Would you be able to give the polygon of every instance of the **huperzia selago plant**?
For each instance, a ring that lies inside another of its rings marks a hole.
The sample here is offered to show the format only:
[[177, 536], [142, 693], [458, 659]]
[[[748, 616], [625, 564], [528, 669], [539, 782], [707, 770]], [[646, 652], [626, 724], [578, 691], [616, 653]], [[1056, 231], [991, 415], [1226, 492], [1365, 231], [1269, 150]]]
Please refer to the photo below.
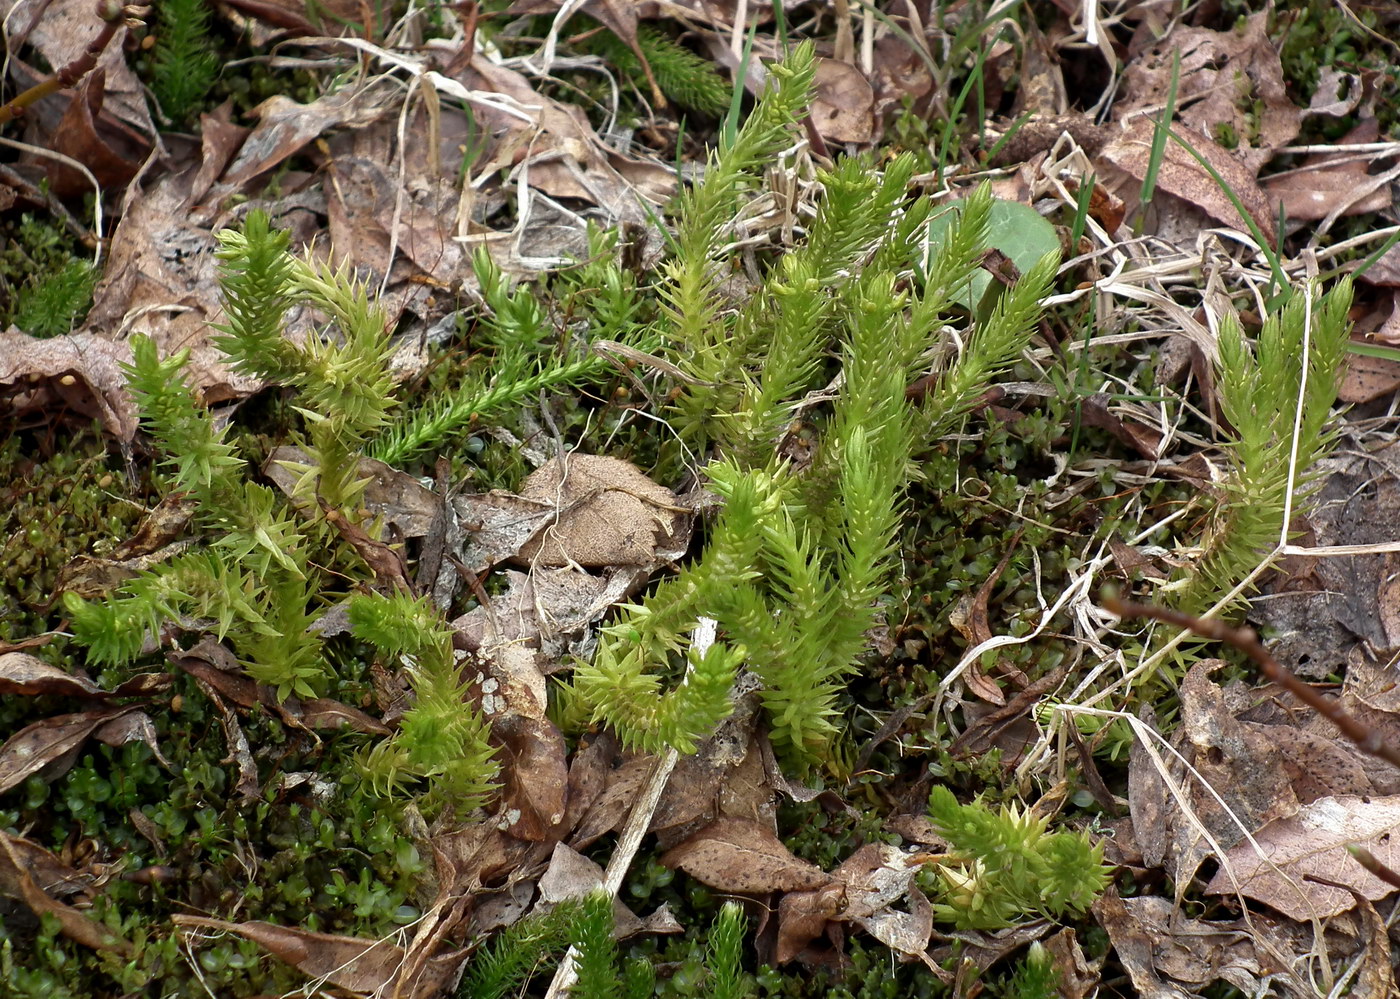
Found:
[[[732, 708], [729, 693], [741, 668], [758, 678], [774, 741], [794, 767], [833, 766], [845, 685], [857, 669], [887, 592], [905, 487], [940, 435], [957, 425], [993, 376], [1007, 367], [1026, 346], [1058, 263], [1048, 255], [1007, 289], [983, 321], [959, 330], [952, 305], [976, 268], [986, 244], [991, 197], [983, 186], [936, 247], [926, 245], [927, 222], [937, 208], [926, 198], [906, 198], [914, 161], [901, 156], [878, 173], [862, 158], [845, 159], [821, 176], [823, 198], [801, 244], [778, 260], [743, 303], [729, 301], [731, 222], [765, 170], [796, 142], [797, 121], [810, 100], [814, 63], [810, 45], [771, 69], [771, 85], [743, 127], [711, 157], [702, 181], [681, 196], [672, 257], [663, 269], [661, 333], [686, 377], [671, 418], [693, 450], [714, 456], [703, 472], [724, 503], [702, 555], [607, 627], [595, 659], [574, 672], [575, 691], [630, 746], [690, 752]], [[802, 470], [780, 453], [780, 443], [801, 409], [820, 431], [814, 458]], [[688, 636], [703, 616], [717, 621], [721, 639], [702, 656], [689, 649]], [[804, 398], [827, 384], [839, 385], [827, 410], [803, 404]], [[921, 403], [906, 399], [906, 387], [932, 371], [936, 376]]]
[[1217, 396], [1226, 431], [1229, 474], [1218, 497], [1212, 522], [1202, 545], [1203, 554], [1189, 571], [1165, 586], [1164, 597], [1174, 606], [1189, 613], [1201, 613], [1255, 571], [1283, 538], [1286, 517], [1304, 510], [1313, 482], [1312, 468], [1335, 447], [1338, 432], [1327, 429], [1351, 330], [1348, 314], [1352, 299], [1352, 280], [1346, 277], [1322, 295], [1316, 285], [1293, 290], [1265, 320], [1253, 345], [1246, 338], [1237, 314], [1225, 313], [1218, 336]]
[[382, 433], [370, 447], [370, 456], [396, 466], [426, 451], [443, 446], [446, 437], [477, 422], [537, 397], [541, 391], [560, 391], [592, 381], [613, 370], [615, 361], [592, 347], [597, 344], [619, 344], [644, 353], [656, 348], [657, 340], [643, 328], [644, 303], [633, 274], [615, 261], [616, 232], [591, 231], [589, 259], [557, 276], [553, 291], [567, 312], [582, 303], [580, 334], [563, 343], [555, 342], [555, 323], [533, 287], [523, 283], [511, 290], [508, 279], [483, 247], [474, 254], [472, 264], [484, 309], [473, 339], [487, 363], [471, 369], [451, 392], [430, 400]]
[[[358, 475], [358, 458], [368, 438], [382, 427], [395, 398], [384, 314], [348, 276], [289, 254], [287, 234], [270, 230], [265, 216], [253, 212], [242, 232], [222, 232], [221, 281], [228, 321], [217, 341], [235, 370], [296, 389], [306, 429], [292, 502], [248, 477], [246, 465], [180, 376], [188, 352], [160, 358], [152, 340], [136, 336], [127, 374], [146, 429], [165, 458], [170, 487], [194, 498], [203, 546], [135, 577], [109, 599], [93, 602], [65, 594], [74, 634], [95, 664], [116, 666], [137, 658], [147, 638], [171, 626], [203, 628], [229, 644], [252, 678], [275, 689], [278, 698], [319, 696], [330, 675], [321, 637], [308, 629], [322, 607], [344, 593], [347, 582], [368, 584], [374, 576], [352, 546], [340, 539], [330, 514], [373, 532], [359, 505], [367, 482]], [[497, 773], [483, 722], [466, 702], [446, 626], [428, 605], [402, 596], [356, 596], [350, 607], [356, 636], [404, 662], [417, 696], [394, 738], [363, 757], [370, 786], [383, 792], [426, 778], [429, 806], [468, 810], [484, 801]], [[330, 319], [330, 326], [297, 345], [284, 336], [283, 317], [292, 306], [307, 305]]]

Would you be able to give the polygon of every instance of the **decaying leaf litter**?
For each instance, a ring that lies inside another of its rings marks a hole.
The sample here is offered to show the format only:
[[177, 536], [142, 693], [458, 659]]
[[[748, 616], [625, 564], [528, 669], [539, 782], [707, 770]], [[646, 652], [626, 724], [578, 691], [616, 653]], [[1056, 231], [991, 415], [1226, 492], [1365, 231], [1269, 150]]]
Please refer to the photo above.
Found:
[[[1075, 930], [1033, 920], [1008, 936], [939, 927], [915, 872], [947, 845], [925, 827], [917, 763], [869, 818], [878, 837], [820, 865], [793, 853], [782, 803], [815, 801], [833, 814], [859, 815], [872, 795], [834, 780], [821, 792], [783, 774], [750, 699], [663, 782], [651, 757], [623, 752], [604, 732], [575, 745], [546, 713], [548, 676], [589, 655], [608, 610], [684, 558], [707, 498], [692, 481], [659, 483], [619, 458], [575, 453], [543, 407], [524, 449], [540, 466], [519, 490], [483, 493], [366, 464], [383, 533], [357, 545], [381, 578], [478, 605], [455, 622], [469, 650], [473, 700], [491, 717], [506, 765], [490, 820], [412, 832], [427, 863], [420, 920], [392, 941], [275, 925], [227, 907], [171, 920], [193, 952], [208, 933], [238, 933], [317, 980], [354, 993], [437, 995], [452, 987], [475, 938], [516, 921], [535, 905], [626, 880], [627, 862], [603, 872], [585, 854], [630, 823], [663, 864], [716, 891], [754, 898], [759, 960], [808, 969], [837, 966], [845, 934], [864, 933], [967, 995], [978, 972], [1039, 938], [1053, 943], [1065, 994], [1179, 995], [1220, 983], [1308, 996], [1350, 979], [1357, 995], [1394, 987], [1384, 932], [1395, 889], [1354, 863], [1343, 848], [1360, 843], [1388, 864], [1396, 773], [1346, 742], [1314, 710], [1205, 658], [1183, 675], [1164, 719], [1133, 698], [1134, 685], [1163, 660], [1131, 659], [1105, 639], [1118, 625], [1096, 602], [1103, 582], [1165, 577], [1193, 556], [1154, 545], [1160, 507], [1143, 506], [1139, 532], [1111, 538], [1085, 533], [1081, 559], [1058, 592], [1039, 592], [1014, 631], [988, 605], [1000, 566], [960, 608], [960, 653], [911, 706], [867, 704], [909, 767], [931, 719], [944, 719], [967, 747], [999, 749], [1005, 779], [1048, 812], [1094, 781], [1111, 860], [1126, 874], [1093, 909], [1113, 948], [1086, 959]], [[417, 377], [473, 286], [470, 255], [483, 246], [506, 273], [529, 279], [589, 254], [588, 225], [625, 225], [643, 263], [665, 252], [659, 214], [679, 185], [667, 147], [677, 133], [649, 74], [640, 92], [657, 106], [646, 130], [624, 127], [615, 103], [587, 114], [549, 85], [562, 72], [609, 73], [606, 65], [570, 54], [567, 12], [536, 2], [505, 13], [556, 19], [531, 53], [506, 59], [464, 19], [453, 36], [419, 44], [411, 16], [381, 35], [321, 32], [299, 7], [245, 10], [247, 26], [272, 61], [308, 58], [345, 74], [346, 85], [304, 102], [279, 94], [239, 117], [226, 104], [204, 116], [194, 141], [158, 130], [126, 54], [113, 47], [78, 91], [48, 98], [23, 119], [23, 142], [84, 166], [33, 153], [4, 168], [8, 203], [38, 211], [94, 182], [104, 195], [102, 278], [81, 328], [47, 341], [13, 328], [0, 335], [0, 376], [14, 420], [96, 419], [121, 453], [132, 454], [138, 421], [121, 369], [133, 331], [193, 356], [186, 374], [207, 404], [233, 408], [264, 386], [221, 365], [210, 331], [221, 320], [213, 234], [257, 208], [373, 288], [398, 336], [401, 376]], [[1390, 209], [1399, 146], [1380, 135], [1377, 78], [1328, 66], [1309, 103], [1290, 95], [1267, 12], [1228, 28], [1169, 22], [1156, 8], [1091, 9], [1017, 44], [985, 25], [984, 99], [1022, 75], [1008, 119], [984, 137], [998, 197], [1063, 221], [1085, 205], [1053, 307], [1081, 309], [1096, 348], [1159, 346], [1154, 402], [1121, 375], [1095, 371], [1079, 419], [1122, 443], [1118, 455], [1057, 454], [1047, 478], [1067, 496], [1170, 480], [1208, 493], [1222, 474], [1205, 433], [1216, 412], [1211, 372], [1223, 314], [1243, 299], [1264, 314], [1273, 276], [1258, 242], [1276, 243], [1281, 202], [1295, 251], [1281, 261], [1291, 281], [1329, 272], [1345, 249], [1376, 249], [1387, 230], [1349, 231], [1344, 220]], [[1357, 404], [1314, 500], [1276, 549], [1249, 617], [1273, 631], [1283, 662], [1316, 682], [1345, 675], [1332, 696], [1375, 732], [1396, 742], [1389, 650], [1394, 648], [1388, 403], [1395, 361], [1352, 355], [1339, 398]], [[259, 712], [315, 740], [318, 728], [384, 733], [402, 712], [403, 689], [389, 670], [365, 705], [271, 695], [215, 640], [182, 650], [153, 635], [150, 650], [170, 649], [165, 669], [105, 687], [16, 647], [0, 660], [7, 695], [62, 699], [0, 745], [3, 787], [62, 781], [89, 742], [142, 742], [164, 764], [154, 716], [177, 709], [169, 693], [176, 672], [190, 676], [215, 708], [234, 794], [248, 801], [291, 793], [329, 808], [336, 786], [311, 770], [284, 774], [242, 729]], [[853, 12], [821, 58], [805, 143], [735, 223], [734, 240], [752, 251], [787, 245], [820, 195], [813, 167], [843, 149], [879, 147], [900, 114], [948, 114], [955, 97], [937, 66], [954, 39], [948, 21], [910, 9]], [[90, 914], [111, 877], [135, 878], [114, 849], [58, 849], [66, 830], [41, 829], [54, 848], [5, 832], [4, 894], [84, 947], [128, 955], [134, 944]], [[678, 4], [664, 11], [754, 94], [782, 47], [769, 10]], [[88, 3], [12, 6], [11, 75], [20, 87], [78, 55]], [[1050, 394], [1084, 333], [1052, 325], [1025, 358], [1033, 377], [999, 387], [976, 418], [1016, 423]], [[1356, 339], [1393, 342], [1400, 255], [1392, 249], [1361, 280]], [[75, 566], [63, 585], [99, 593], [179, 542], [180, 526], [126, 550], [82, 553], [109, 575]], [[1125, 776], [1092, 757], [1094, 729], [1078, 720], [1120, 713], [1133, 734]], [[1072, 649], [1067, 667], [1030, 676], [1004, 652], [1052, 633]], [[1066, 63], [1094, 54], [1114, 84], [1070, 102]], [[872, 643], [887, 658], [917, 659], [921, 637], [891, 617]], [[957, 198], [979, 174], [969, 161], [918, 176], [918, 186]], [[601, 2], [582, 9], [635, 49], [638, 10]], [[431, 576], [403, 560], [406, 541], [447, 537]], [[1301, 129], [1320, 120], [1355, 122], [1339, 142], [1296, 144]], [[635, 932], [687, 932], [663, 910], [625, 914]], [[1173, 101], [1184, 145], [1158, 142], [1157, 115]], [[1151, 173], [1157, 187], [1139, 231], [1133, 213]], [[344, 631], [343, 609], [330, 607], [317, 627]], [[284, 466], [268, 463], [265, 475], [291, 495]], [[310, 315], [292, 318], [298, 336], [315, 335]], [[1182, 904], [1216, 899], [1206, 920]], [[746, 24], [759, 32], [744, 62]], [[633, 809], [650, 788], [654, 812]]]

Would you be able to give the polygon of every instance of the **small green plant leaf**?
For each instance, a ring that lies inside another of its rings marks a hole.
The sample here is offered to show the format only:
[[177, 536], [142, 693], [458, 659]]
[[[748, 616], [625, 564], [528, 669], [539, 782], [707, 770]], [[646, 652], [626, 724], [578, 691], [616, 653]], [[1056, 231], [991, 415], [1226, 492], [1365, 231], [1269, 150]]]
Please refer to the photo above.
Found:
[[[1054, 227], [1031, 207], [1017, 202], [992, 199], [988, 226], [988, 245], [1007, 256], [1023, 275], [1047, 254], [1060, 252], [1060, 245]], [[942, 205], [943, 209], [930, 220], [928, 237], [932, 257], [938, 254], [954, 219], [960, 217], [967, 204], [966, 199], [958, 199]], [[970, 283], [953, 294], [953, 301], [976, 313], [994, 279], [984, 268], [973, 272]]]

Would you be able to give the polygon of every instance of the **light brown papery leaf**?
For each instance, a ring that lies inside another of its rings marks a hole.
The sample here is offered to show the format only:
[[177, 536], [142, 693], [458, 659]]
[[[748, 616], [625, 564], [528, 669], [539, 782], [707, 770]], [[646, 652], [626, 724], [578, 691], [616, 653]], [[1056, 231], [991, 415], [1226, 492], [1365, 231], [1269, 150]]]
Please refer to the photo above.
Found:
[[[1156, 181], [1159, 189], [1202, 211], [1212, 219], [1242, 232], [1249, 232], [1249, 227], [1229, 197], [1193, 156], [1175, 142], [1167, 140]], [[1270, 201], [1258, 183], [1254, 168], [1248, 166], [1228, 150], [1202, 135], [1183, 136], [1192, 146], [1219, 174], [1240, 199], [1251, 219], [1271, 243], [1276, 239], [1276, 225]], [[1138, 116], [1126, 129], [1119, 132], [1101, 151], [1102, 158], [1131, 177], [1134, 184], [1119, 184], [1114, 193], [1130, 202], [1137, 200], [1140, 187], [1152, 161], [1153, 121]]]
[[1102, 963], [1102, 958], [1092, 966], [1086, 959], [1073, 928], [1066, 927], [1044, 940], [1043, 944], [1050, 953], [1059, 979], [1059, 992], [1062, 999], [1083, 999], [1096, 991], [1101, 979], [1098, 966]]
[[1194, 770], [1188, 777], [1181, 765], [1169, 761], [1167, 777], [1179, 788], [1192, 814], [1183, 811], [1144, 750], [1135, 746], [1130, 760], [1129, 799], [1135, 833], [1150, 867], [1161, 863], [1178, 883], [1188, 882], [1212, 850], [1211, 839], [1225, 850], [1244, 839], [1246, 833], [1299, 810], [1284, 758], [1266, 734], [1236, 718], [1220, 687], [1210, 680], [1210, 673], [1224, 664], [1219, 660], [1203, 660], [1192, 667], [1180, 686], [1182, 723], [1171, 741]]
[[1299, 169], [1263, 181], [1265, 192], [1280, 203], [1288, 219], [1296, 221], [1316, 221], [1336, 212], [1342, 217], [1382, 211], [1392, 202], [1388, 186], [1383, 184], [1364, 194], [1362, 187], [1368, 180], [1373, 157], [1368, 156], [1331, 166], [1327, 165], [1347, 152], [1347, 145], [1376, 142], [1379, 137], [1378, 121], [1372, 117], [1360, 123], [1335, 144], [1335, 155], [1313, 154], [1306, 158]]
[[134, 741], [144, 742], [151, 750], [153, 755], [160, 763], [168, 768], [173, 765], [163, 755], [158, 746], [156, 729], [150, 717], [143, 711], [127, 711], [100, 725], [93, 732], [93, 737], [109, 746], [118, 747]]
[[[1115, 116], [1121, 121], [1138, 111], [1160, 111], [1170, 87], [1174, 60], [1180, 54], [1180, 69], [1177, 84], [1178, 131], [1195, 146], [1197, 138], [1214, 140], [1227, 129], [1238, 143], [1228, 153], [1244, 168], [1243, 175], [1253, 178], [1276, 150], [1297, 136], [1303, 112], [1288, 99], [1278, 47], [1268, 35], [1268, 13], [1261, 12], [1247, 18], [1239, 29], [1221, 31], [1177, 25], [1154, 45], [1126, 64], [1121, 95], [1115, 106]], [[1215, 155], [1206, 156], [1219, 168]]]
[[647, 201], [664, 202], [676, 189], [675, 173], [659, 164], [622, 155], [604, 144], [580, 109], [539, 94], [524, 76], [477, 55], [457, 77], [467, 88], [504, 96], [525, 118], [485, 105], [473, 109], [479, 126], [499, 134], [519, 136], [523, 158], [512, 157], [501, 166], [513, 167], [512, 183], [525, 171], [530, 186], [554, 197], [576, 198], [595, 204], [615, 220], [649, 224]]
[[1357, 972], [1351, 991], [1358, 996], [1389, 996], [1395, 994], [1396, 986], [1395, 974], [1391, 959], [1388, 926], [1369, 902], [1363, 898], [1358, 901], [1357, 910], [1362, 922], [1360, 937], [1362, 952], [1357, 963]]
[[137, 427], [137, 414], [119, 365], [131, 361], [130, 347], [85, 332], [47, 339], [36, 339], [13, 328], [0, 334], [0, 387], [7, 386], [5, 410], [19, 416], [31, 412], [50, 412], [60, 405], [101, 420], [105, 429], [120, 440], [131, 441]]
[[609, 613], [611, 608], [644, 584], [649, 574], [645, 568], [626, 566], [598, 575], [572, 567], [552, 568], [538, 567], [528, 573], [507, 569], [503, 571], [507, 591], [492, 598], [489, 606], [480, 604], [453, 622], [455, 627], [482, 648], [524, 643], [539, 650], [539, 657], [554, 673], [573, 655], [591, 655], [589, 644], [594, 637], [588, 627]]
[[132, 536], [120, 544], [105, 557], [78, 555], [61, 569], [54, 590], [55, 594], [72, 592], [87, 599], [96, 599], [148, 568], [185, 550], [188, 545], [177, 540], [184, 534], [195, 511], [196, 501], [186, 493], [171, 492], [145, 515]]
[[[925, 896], [913, 883], [921, 865], [909, 863], [909, 856], [893, 845], [872, 843], [862, 846], [832, 873], [846, 885], [845, 906], [837, 918], [851, 921], [907, 958], [923, 959], [928, 947], [933, 925], [933, 909]], [[904, 913], [892, 907], [907, 896], [910, 910]]]
[[1393, 870], [1400, 866], [1400, 796], [1366, 797], [1349, 795], [1321, 798], [1304, 806], [1297, 814], [1271, 823], [1256, 832], [1254, 838], [1263, 856], [1246, 840], [1227, 851], [1220, 868], [1206, 890], [1213, 895], [1241, 893], [1265, 903], [1297, 920], [1328, 918], [1353, 907], [1357, 900], [1346, 890], [1304, 880], [1310, 874], [1349, 886], [1374, 903], [1397, 890], [1363, 868], [1344, 849], [1349, 844], [1361, 845]]
[[1353, 354], [1347, 354], [1344, 360], [1344, 373], [1337, 392], [1339, 401], [1349, 404], [1362, 404], [1390, 395], [1400, 386], [1400, 363], [1394, 360]]
[[604, 887], [604, 870], [602, 866], [563, 843], [557, 843], [554, 847], [547, 870], [540, 877], [538, 883], [539, 896], [542, 902], [553, 904], [572, 899], [582, 899]]
[[856, 67], [836, 59], [818, 58], [815, 76], [815, 93], [811, 109], [811, 120], [823, 138], [833, 142], [867, 144], [874, 139], [876, 128], [874, 113], [875, 95], [870, 83]]
[[325, 698], [313, 698], [302, 702], [302, 722], [310, 729], [333, 729], [348, 728], [361, 733], [383, 736], [390, 734], [390, 730], [381, 722], [358, 709], [334, 700]]
[[771, 830], [754, 822], [726, 818], [717, 821], [664, 854], [660, 859], [663, 865], [682, 870], [718, 891], [751, 892], [814, 890], [830, 883], [834, 878], [816, 866], [793, 855]]
[[574, 455], [550, 462], [527, 478], [521, 489], [522, 499], [555, 506], [556, 522], [521, 546], [516, 559], [522, 562], [554, 567], [577, 564], [586, 568], [627, 565], [655, 566], [660, 561], [677, 557], [688, 547], [690, 515], [673, 492], [655, 483], [629, 462], [608, 456]]
[[305, 104], [279, 94], [267, 99], [247, 113], [259, 121], [242, 144], [235, 159], [227, 168], [221, 180], [221, 187], [236, 189], [257, 176], [276, 167], [322, 134], [333, 129], [363, 127], [397, 111], [397, 91], [389, 86], [351, 87], [325, 95]]
[[774, 962], [780, 966], [797, 958], [810, 943], [822, 935], [829, 923], [834, 921], [844, 906], [845, 887], [840, 881], [833, 881], [825, 886], [815, 890], [790, 892], [780, 898], [778, 912], [778, 928], [774, 951]]
[[551, 721], [514, 714], [496, 715], [492, 720], [493, 735], [502, 742], [509, 764], [503, 768], [501, 798], [498, 819], [512, 835], [532, 841], [557, 840], [567, 831], [563, 825], [566, 814], [566, 792], [568, 784], [567, 748], [563, 736]]
[[404, 961], [404, 949], [385, 940], [373, 940], [318, 933], [257, 921], [234, 923], [203, 917], [177, 914], [171, 917], [176, 926], [185, 929], [233, 933], [253, 941], [281, 960], [292, 965], [311, 978], [324, 980], [340, 988], [363, 994], [373, 993], [391, 983]]
[[[12, 33], [22, 27], [27, 30], [23, 40], [40, 52], [51, 68], [57, 69], [78, 59], [103, 28], [90, 0], [22, 0], [7, 9], [6, 22]], [[141, 136], [154, 136], [157, 130], [151, 118], [144, 85], [128, 62], [119, 34], [104, 50], [98, 60], [96, 71], [104, 73], [106, 94], [103, 102], [106, 112]]]
[[[440, 503], [435, 493], [416, 478], [375, 459], [360, 457], [357, 470], [360, 477], [368, 481], [364, 488], [362, 503], [372, 518], [380, 519], [393, 530], [395, 540], [420, 537], [428, 533]], [[298, 447], [281, 446], [271, 450], [262, 471], [290, 499], [293, 495], [298, 476], [294, 470], [296, 466], [309, 464], [309, 456]]]
[[[583, 849], [603, 835], [619, 828], [634, 804], [644, 784], [656, 765], [655, 757], [639, 753], [626, 759], [621, 766], [608, 771], [605, 777], [605, 785], [579, 820], [569, 840], [570, 844], [579, 849]], [[590, 781], [596, 780], [595, 771], [590, 767]]]
[[[1153, 895], [1123, 900], [1112, 887], [1093, 905], [1093, 915], [1108, 934], [1117, 957], [1132, 982], [1132, 994], [1147, 999], [1186, 999], [1201, 987], [1222, 980], [1248, 994], [1257, 994], [1263, 979], [1278, 975], [1273, 983], [1285, 997], [1315, 995], [1294, 987], [1299, 983], [1280, 968], [1270, 953], [1300, 953], [1292, 947], [1308, 948], [1300, 939], [1287, 939], [1290, 926], [1280, 930], [1258, 914], [1250, 921], [1219, 922], [1191, 919], [1179, 912], [1170, 900]], [[1189, 994], [1178, 982], [1193, 987]]]

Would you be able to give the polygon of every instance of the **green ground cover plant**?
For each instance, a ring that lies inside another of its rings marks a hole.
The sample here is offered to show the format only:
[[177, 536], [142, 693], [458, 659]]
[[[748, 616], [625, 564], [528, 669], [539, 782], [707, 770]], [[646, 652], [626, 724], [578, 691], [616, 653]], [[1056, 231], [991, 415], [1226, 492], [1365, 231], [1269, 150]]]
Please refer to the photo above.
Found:
[[[167, 917], [189, 909], [371, 938], [387, 937], [423, 916], [431, 874], [421, 822], [473, 822], [493, 801], [508, 762], [467, 699], [444, 612], [386, 583], [338, 525], [377, 535], [362, 507], [362, 454], [420, 473], [441, 455], [480, 486], [517, 486], [524, 460], [479, 432], [543, 404], [580, 450], [628, 454], [663, 482], [691, 474], [719, 499], [693, 553], [607, 620], [596, 652], [553, 680], [554, 714], [572, 740], [606, 727], [631, 749], [692, 754], [734, 709], [736, 690], [753, 689], [783, 770], [844, 800], [785, 804], [777, 825], [794, 852], [830, 871], [863, 844], [893, 838], [884, 821], [897, 811], [925, 816], [949, 843], [920, 876], [941, 932], [998, 931], [1043, 919], [1077, 927], [1092, 957], [1105, 952], [1085, 915], [1110, 879], [1096, 820], [1112, 817], [1071, 766], [1063, 787], [960, 740], [969, 722], [937, 694], [956, 670], [1038, 681], [1065, 669], [1030, 717], [1048, 729], [1065, 711], [1118, 794], [1129, 733], [1055, 700], [1085, 672], [1063, 613], [1045, 610], [1080, 575], [1094, 545], [1133, 534], [1147, 519], [1185, 510], [1152, 541], [1192, 552], [1154, 597], [1187, 610], [1235, 612], [1311, 498], [1312, 470], [1336, 445], [1331, 409], [1349, 328], [1350, 281], [1279, 289], [1259, 322], [1225, 311], [1216, 371], [1219, 418], [1189, 415], [1191, 431], [1222, 450], [1220, 488], [1202, 491], [1159, 480], [1128, 489], [1109, 467], [1126, 453], [1100, 429], [1080, 425], [1081, 397], [1108, 383], [1131, 403], [1157, 392], [1152, 361], [1094, 345], [1089, 312], [1041, 302], [1074, 286], [1053, 253], [996, 276], [985, 266], [1006, 209], [983, 186], [963, 189], [954, 212], [916, 174], [956, 158], [982, 77], [979, 55], [944, 130], [902, 132], [918, 153], [836, 158], [818, 173], [783, 158], [800, 145], [818, 62], [805, 44], [770, 69], [771, 86], [672, 205], [665, 259], [655, 272], [620, 263], [621, 234], [593, 230], [586, 259], [539, 281], [513, 284], [484, 250], [472, 258], [480, 315], [460, 318], [454, 363], [408, 413], [389, 371], [390, 338], [366, 287], [287, 251], [287, 238], [256, 213], [221, 237], [228, 320], [220, 341], [236, 369], [275, 386], [256, 406], [276, 407], [304, 455], [290, 499], [265, 484], [256, 468], [269, 441], [244, 425], [220, 430], [181, 379], [184, 360], [138, 338], [129, 376], [161, 467], [131, 495], [190, 494], [198, 509], [192, 549], [98, 600], [69, 596], [51, 612], [43, 606], [62, 556], [52, 553], [4, 576], [25, 611], [0, 621], [0, 637], [18, 640], [68, 617], [71, 634], [40, 653], [61, 666], [93, 666], [107, 688], [152, 665], [150, 636], [215, 637], [278, 702], [318, 696], [369, 706], [375, 669], [403, 675], [417, 699], [388, 738], [342, 733], [314, 740], [258, 707], [242, 720], [267, 789], [261, 801], [235, 803], [219, 714], [191, 678], [177, 674], [171, 701], [151, 709], [169, 771], [141, 744], [85, 747], [63, 776], [29, 779], [0, 802], [0, 823], [58, 848], [68, 837], [101, 839], [129, 872], [168, 866], [178, 877], [152, 886], [115, 878], [91, 914], [139, 948], [133, 959], [76, 947], [51, 919], [18, 921], [0, 931], [0, 977], [23, 996], [177, 993], [198, 983], [220, 995], [287, 994], [303, 981], [249, 942], [222, 936], [185, 947]], [[669, 903], [693, 933], [675, 940], [611, 941], [611, 912], [595, 899], [474, 941], [460, 996], [539, 995], [556, 956], [577, 948], [580, 996], [947, 996], [928, 969], [900, 966], [869, 936], [846, 941], [845, 965], [805, 977], [752, 963], [752, 920], [643, 849], [623, 891], [632, 905]], [[136, 508], [115, 498], [127, 469], [90, 437], [85, 460], [61, 451], [36, 467], [42, 483], [15, 502], [28, 511], [67, 496], [68, 551], [130, 532]], [[1144, 668], [1110, 693], [1123, 712], [1151, 701], [1170, 719], [1174, 683], [1201, 652], [1125, 631], [1104, 647]], [[789, 243], [739, 241], [733, 220], [784, 171], [820, 190]], [[672, 42], [638, 35], [663, 91], [709, 115], [729, 104]], [[1037, 943], [970, 987], [1013, 999], [1059, 995], [1058, 970]], [[619, 416], [618, 348], [653, 361], [650, 424]], [[328, 319], [301, 347], [283, 335], [288, 307], [311, 304]], [[969, 659], [978, 607], [1018, 643]], [[1000, 381], [1058, 390], [1018, 413], [994, 406]], [[44, 698], [0, 704], [4, 733], [56, 712]], [[321, 775], [333, 786], [318, 797], [273, 789], [274, 770]], [[1066, 451], [1103, 460], [1096, 477], [1049, 486]], [[324, 640], [307, 627], [332, 604], [345, 603], [350, 632]], [[966, 55], [984, 25], [973, 16], [954, 34]], [[721, 641], [698, 652], [691, 635], [716, 621]], [[8, 444], [0, 468], [26, 460]]]

